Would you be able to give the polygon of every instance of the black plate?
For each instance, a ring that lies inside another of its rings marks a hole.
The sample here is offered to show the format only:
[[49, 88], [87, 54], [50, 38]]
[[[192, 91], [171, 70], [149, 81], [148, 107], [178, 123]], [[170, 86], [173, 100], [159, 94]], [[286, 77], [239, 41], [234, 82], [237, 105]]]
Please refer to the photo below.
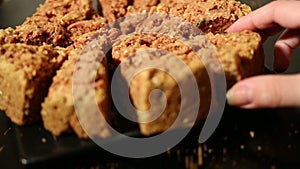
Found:
[[[74, 135], [64, 135], [60, 137], [54, 137], [44, 130], [41, 125], [23, 127], [19, 127], [11, 124], [2, 112], [0, 118], [0, 141], [0, 146], [5, 146], [0, 155], [1, 168], [14, 168], [15, 163], [19, 163], [18, 167], [23, 168], [54, 168], [52, 167], [72, 168], [96, 166], [113, 166], [116, 168], [166, 168], [170, 167], [175, 168], [183, 168], [186, 164], [186, 158], [199, 159], [195, 150], [198, 147], [206, 147], [203, 151], [203, 161], [204, 165], [199, 168], [227, 168], [238, 169], [243, 168], [247, 169], [256, 168], [261, 169], [274, 167], [279, 168], [299, 169], [300, 137], [300, 110], [296, 109], [287, 109], [243, 110], [231, 107], [227, 107], [220, 124], [214, 134], [205, 144], [199, 145], [197, 142], [199, 126], [196, 126], [186, 138], [177, 146], [168, 152], [158, 156], [145, 159], [129, 159], [110, 154], [93, 143], [89, 140], [80, 140]], [[102, 140], [108, 144], [113, 142], [122, 144], [122, 138], [112, 138], [111, 140]], [[11, 156], [10, 152], [18, 152], [17, 156]], [[139, 133], [132, 132], [133, 137]], [[17, 151], [13, 148], [17, 144]], [[12, 125], [11, 129], [8, 128]]]

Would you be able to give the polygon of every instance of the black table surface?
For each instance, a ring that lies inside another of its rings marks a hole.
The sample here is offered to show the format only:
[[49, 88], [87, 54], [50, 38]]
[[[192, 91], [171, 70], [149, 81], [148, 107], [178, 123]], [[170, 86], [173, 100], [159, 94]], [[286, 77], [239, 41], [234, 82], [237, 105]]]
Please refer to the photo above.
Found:
[[[300, 149], [299, 145], [300, 139], [300, 109], [275, 109], [253, 110], [243, 110], [230, 107], [226, 107], [222, 120], [216, 131], [213, 135], [206, 143], [201, 145], [197, 143], [197, 127], [192, 131], [190, 135], [177, 146], [165, 153], [154, 157], [142, 159], [130, 159], [110, 154], [97, 146], [92, 142], [88, 140], [81, 140], [70, 134], [55, 138], [44, 129], [42, 125], [38, 124], [32, 126], [22, 127], [16, 126], [10, 122], [3, 112], [0, 112], [0, 169], [45, 168], [145, 168], [192, 168], [215, 169], [223, 168], [234, 169], [298, 169], [300, 161]], [[0, 28], [17, 25], [23, 22], [26, 17], [31, 15], [42, 0], [0, 0]], [[249, 1], [241, 0], [256, 8], [270, 1], [269, 0], [255, 1]], [[113, 140], [121, 143], [123, 140]], [[202, 153], [198, 153], [201, 149]]]
[[[14, 125], [5, 117], [4, 112], [0, 113], [0, 169], [19, 168], [91, 168], [95, 167], [108, 168], [197, 168], [208, 168], [215, 169], [219, 168], [230, 169], [250, 169], [254, 168], [259, 169], [264, 169], [268, 168], [273, 169], [288, 169], [299, 168], [300, 158], [300, 148], [299, 144], [300, 140], [300, 109], [275, 109], [253, 110], [243, 110], [231, 107], [227, 107], [223, 115], [221, 122], [213, 135], [205, 144], [197, 144], [197, 127], [177, 146], [165, 153], [154, 157], [141, 159], [130, 159], [113, 155], [98, 147], [88, 140], [80, 140], [71, 134], [55, 138], [43, 129], [42, 125], [37, 125], [25, 127], [18, 127]], [[199, 147], [202, 152], [199, 157]], [[116, 141], [122, 143], [122, 140], [111, 140]]]

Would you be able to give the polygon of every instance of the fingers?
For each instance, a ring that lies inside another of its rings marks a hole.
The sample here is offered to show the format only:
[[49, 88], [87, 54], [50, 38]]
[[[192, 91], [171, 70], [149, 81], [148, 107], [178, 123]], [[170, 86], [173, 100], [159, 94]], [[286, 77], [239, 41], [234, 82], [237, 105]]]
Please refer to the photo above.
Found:
[[245, 30], [251, 30], [255, 31], [262, 30], [269, 30], [264, 32], [273, 35], [277, 33], [281, 30], [283, 30], [278, 28], [296, 29], [300, 29], [300, 11], [299, 13], [300, 5], [300, 1], [274, 1], [254, 11], [248, 15], [240, 19], [236, 22], [229, 28], [228, 28], [227, 32], [237, 32]]
[[300, 107], [300, 73], [295, 75], [268, 75], [253, 77], [242, 81], [236, 84], [233, 88], [228, 91], [227, 96], [228, 104], [241, 107], [242, 108], [250, 109], [255, 108], [265, 108], [288, 107]]
[[[263, 37], [271, 36], [285, 29], [286, 29], [276, 43], [274, 52], [275, 58], [274, 66], [276, 71], [282, 72], [288, 68], [290, 62], [293, 49], [294, 49], [300, 45], [300, 12], [298, 11], [300, 8], [300, 1], [274, 1], [244, 17], [240, 19], [229, 28], [228, 28], [227, 32], [237, 32], [245, 30], [249, 30], [256, 31], [262, 34]], [[300, 74], [295, 75], [268, 75], [249, 78], [238, 83], [231, 89], [227, 93], [228, 104], [250, 109], [253, 108], [287, 107], [300, 107], [300, 89], [298, 83], [300, 83]]]
[[274, 62], [274, 67], [275, 71], [280, 72], [284, 72], [288, 67], [290, 63], [291, 57], [293, 50], [297, 48], [300, 44], [300, 30], [293, 30], [287, 29], [289, 30], [284, 31], [280, 38], [278, 40], [275, 45], [274, 52], [275, 59]]

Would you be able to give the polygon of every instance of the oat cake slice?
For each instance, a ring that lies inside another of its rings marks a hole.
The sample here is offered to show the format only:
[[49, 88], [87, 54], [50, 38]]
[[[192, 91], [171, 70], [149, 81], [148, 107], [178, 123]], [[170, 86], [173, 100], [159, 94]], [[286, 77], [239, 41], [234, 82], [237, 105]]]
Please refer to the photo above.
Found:
[[53, 76], [54, 76], [56, 71], [61, 65], [64, 59], [64, 57], [59, 54], [58, 50], [48, 45], [40, 46], [33, 46], [22, 44], [5, 44], [0, 46], [0, 109], [5, 111], [8, 117], [16, 124], [21, 125], [30, 124], [40, 119], [41, 104], [48, 92], [48, 89], [51, 84]]
[[[148, 34], [141, 35], [134, 35], [114, 45], [112, 53], [112, 57], [116, 64], [120, 64], [131, 55], [143, 49], [150, 48], [163, 49], [173, 53], [182, 60], [187, 65], [188, 65], [196, 79], [199, 89], [201, 103], [197, 121], [204, 119], [207, 115], [211, 102], [211, 87], [206, 68], [202, 62], [193, 51], [179, 40], [161, 35], [160, 36]], [[147, 118], [151, 119], [152, 114], [139, 113], [139, 111], [146, 111], [151, 108], [149, 101], [149, 96], [152, 90], [156, 89], [160, 89], [164, 92], [167, 102], [166, 108], [161, 116], [153, 122], [147, 123], [139, 123], [141, 132], [146, 135], [156, 134], [167, 130], [173, 123], [177, 117], [179, 112], [181, 103], [180, 98], [180, 91], [175, 80], [165, 73], [155, 69], [145, 71], [139, 74], [128, 84], [130, 92], [130, 97], [137, 111], [132, 114], [137, 113], [138, 119], [143, 119]], [[261, 48], [261, 37], [256, 33], [245, 31], [246, 32], [225, 35], [217, 34], [216, 35], [210, 34], [208, 37], [214, 46], [216, 54], [222, 65], [226, 75], [228, 88], [238, 81], [252, 75], [263, 73], [264, 69], [263, 62], [264, 58]], [[188, 120], [182, 120], [182, 123], [176, 127], [189, 126]], [[131, 62], [131, 66], [135, 65], [134, 60], [140, 60], [136, 58]], [[182, 76], [182, 81], [184, 81], [185, 76]]]

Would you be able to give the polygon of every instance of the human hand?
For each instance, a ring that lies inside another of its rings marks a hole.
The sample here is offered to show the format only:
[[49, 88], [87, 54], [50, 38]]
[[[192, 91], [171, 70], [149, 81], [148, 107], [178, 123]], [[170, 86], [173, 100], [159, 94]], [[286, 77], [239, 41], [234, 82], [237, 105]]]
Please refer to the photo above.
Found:
[[[244, 30], [251, 30], [259, 32], [262, 36], [265, 39], [282, 31], [284, 31], [275, 44], [274, 49], [274, 67], [277, 72], [282, 72], [288, 68], [293, 50], [300, 45], [300, 12], [298, 11], [300, 8], [300, 1], [275, 1], [260, 8], [248, 15], [240, 19], [229, 28], [228, 28], [227, 32], [238, 32]], [[298, 89], [300, 81], [300, 74], [294, 75], [266, 75], [249, 78], [237, 83], [233, 88], [228, 91], [227, 96], [228, 103], [231, 105], [239, 106], [243, 108], [259, 108], [282, 107], [300, 107], [300, 89]]]

